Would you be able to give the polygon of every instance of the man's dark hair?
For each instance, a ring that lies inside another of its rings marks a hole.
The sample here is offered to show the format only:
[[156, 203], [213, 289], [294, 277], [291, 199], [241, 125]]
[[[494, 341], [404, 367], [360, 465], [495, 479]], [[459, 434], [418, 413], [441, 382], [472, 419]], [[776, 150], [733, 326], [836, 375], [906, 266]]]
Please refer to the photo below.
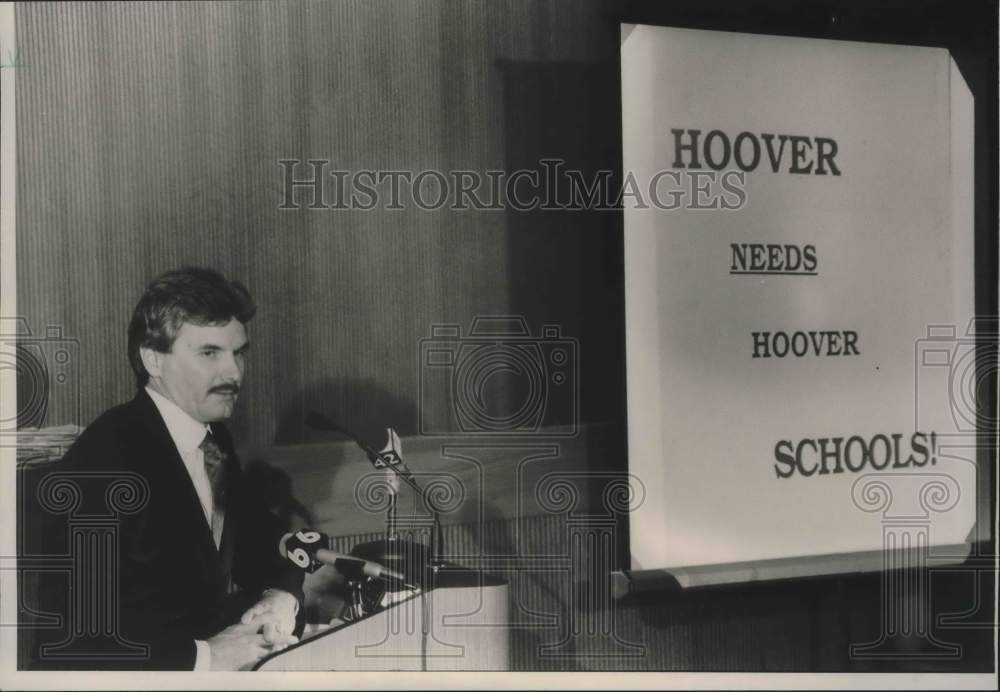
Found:
[[128, 357], [136, 378], [137, 388], [143, 388], [150, 378], [141, 360], [140, 348], [144, 347], [165, 353], [169, 352], [183, 324], [188, 323], [200, 326], [227, 324], [233, 318], [246, 325], [256, 313], [256, 307], [247, 289], [237, 281], [229, 281], [217, 271], [207, 268], [187, 267], [162, 274], [150, 283], [135, 308], [128, 329]]

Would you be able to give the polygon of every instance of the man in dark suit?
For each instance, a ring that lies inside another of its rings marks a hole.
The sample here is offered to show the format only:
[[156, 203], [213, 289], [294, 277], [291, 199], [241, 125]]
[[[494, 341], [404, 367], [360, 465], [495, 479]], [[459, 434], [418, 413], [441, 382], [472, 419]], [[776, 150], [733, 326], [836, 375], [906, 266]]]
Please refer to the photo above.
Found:
[[115, 636], [130, 655], [92, 656], [70, 667], [244, 670], [269, 652], [293, 642], [302, 596], [302, 574], [277, 553], [282, 526], [268, 511], [247, 501], [233, 444], [222, 422], [231, 417], [242, 384], [248, 341], [246, 327], [256, 308], [245, 288], [210, 269], [189, 268], [163, 274], [149, 285], [133, 313], [128, 332], [128, 353], [138, 390], [133, 400], [105, 412], [84, 431], [62, 461], [60, 471], [77, 478], [120, 475], [137, 480], [148, 496], [138, 511], [122, 514], [118, 528], [116, 613], [119, 626]]

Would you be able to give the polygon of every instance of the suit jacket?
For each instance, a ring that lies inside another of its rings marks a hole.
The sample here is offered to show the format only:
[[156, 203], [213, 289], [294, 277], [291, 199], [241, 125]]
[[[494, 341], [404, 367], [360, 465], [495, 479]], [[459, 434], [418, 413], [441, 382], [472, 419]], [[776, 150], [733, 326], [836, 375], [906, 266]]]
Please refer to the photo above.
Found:
[[[86, 569], [99, 578], [111, 577], [110, 597], [117, 602], [114, 642], [102, 645], [111, 653], [48, 665], [44, 657], [39, 667], [185, 669], [193, 669], [196, 655], [195, 639], [207, 639], [237, 619], [268, 587], [280, 588], [295, 594], [301, 603], [303, 574], [279, 555], [277, 547], [283, 528], [267, 509], [247, 502], [238, 461], [225, 425], [211, 424], [213, 436], [226, 456], [226, 517], [220, 545], [217, 549], [193, 484], [158, 409], [142, 389], [132, 401], [105, 412], [81, 434], [58, 467], [75, 478], [98, 477], [104, 482], [80, 487], [107, 488], [108, 480], [123, 472], [137, 474], [148, 489], [148, 497], [137, 511], [120, 514], [117, 523], [117, 570], [105, 576], [101, 568], [92, 565]], [[44, 605], [66, 615], [70, 629], [89, 623], [73, 623], [73, 615], [82, 612], [70, 593], [49, 595]], [[65, 525], [45, 530], [49, 538], [58, 540], [69, 530]], [[85, 498], [85, 502], [107, 502], [107, 496]], [[146, 651], [136, 656], [133, 644]], [[80, 589], [78, 574], [72, 582]]]

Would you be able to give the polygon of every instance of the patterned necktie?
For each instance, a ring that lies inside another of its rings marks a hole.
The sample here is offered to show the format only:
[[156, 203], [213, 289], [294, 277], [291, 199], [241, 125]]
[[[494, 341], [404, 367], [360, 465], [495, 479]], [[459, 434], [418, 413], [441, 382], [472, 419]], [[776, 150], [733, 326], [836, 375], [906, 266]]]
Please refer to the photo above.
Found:
[[199, 446], [203, 453], [205, 470], [209, 480], [212, 492], [214, 508], [211, 524], [213, 537], [218, 548], [221, 543], [221, 536], [225, 505], [225, 467], [224, 463], [226, 456], [212, 437], [208, 432]]
[[224, 462], [226, 455], [208, 432], [199, 446], [203, 453], [205, 469], [209, 479], [216, 508], [225, 508], [225, 486], [224, 479], [225, 475]]

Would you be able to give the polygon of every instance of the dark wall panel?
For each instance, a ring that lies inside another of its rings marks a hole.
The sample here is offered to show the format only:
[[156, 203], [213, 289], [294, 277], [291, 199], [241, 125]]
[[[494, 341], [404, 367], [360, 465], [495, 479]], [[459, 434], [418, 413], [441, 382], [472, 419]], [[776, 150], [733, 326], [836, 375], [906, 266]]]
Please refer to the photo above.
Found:
[[[144, 284], [158, 272], [187, 263], [210, 264], [248, 284], [261, 307], [252, 327], [251, 369], [235, 426], [238, 434], [255, 442], [301, 439], [300, 411], [317, 405], [351, 423], [379, 415], [405, 430], [416, 429], [418, 344], [435, 322], [469, 323], [474, 315], [509, 312], [508, 280], [511, 273], [503, 212], [425, 211], [408, 202], [404, 210], [278, 210], [284, 195], [281, 159], [329, 158], [328, 170], [500, 170], [505, 164], [504, 130], [502, 61], [585, 54], [587, 34], [571, 35], [558, 47], [536, 28], [560, 13], [572, 26], [587, 22], [564, 7], [523, 3], [282, 2], [276, 3], [25, 4], [17, 6], [17, 40], [26, 68], [18, 72], [18, 307], [36, 332], [54, 324], [79, 341], [79, 407], [54, 397], [47, 423], [89, 422], [104, 408], [130, 395], [133, 386], [124, 356], [126, 320]], [[308, 189], [296, 198], [308, 205]]]

